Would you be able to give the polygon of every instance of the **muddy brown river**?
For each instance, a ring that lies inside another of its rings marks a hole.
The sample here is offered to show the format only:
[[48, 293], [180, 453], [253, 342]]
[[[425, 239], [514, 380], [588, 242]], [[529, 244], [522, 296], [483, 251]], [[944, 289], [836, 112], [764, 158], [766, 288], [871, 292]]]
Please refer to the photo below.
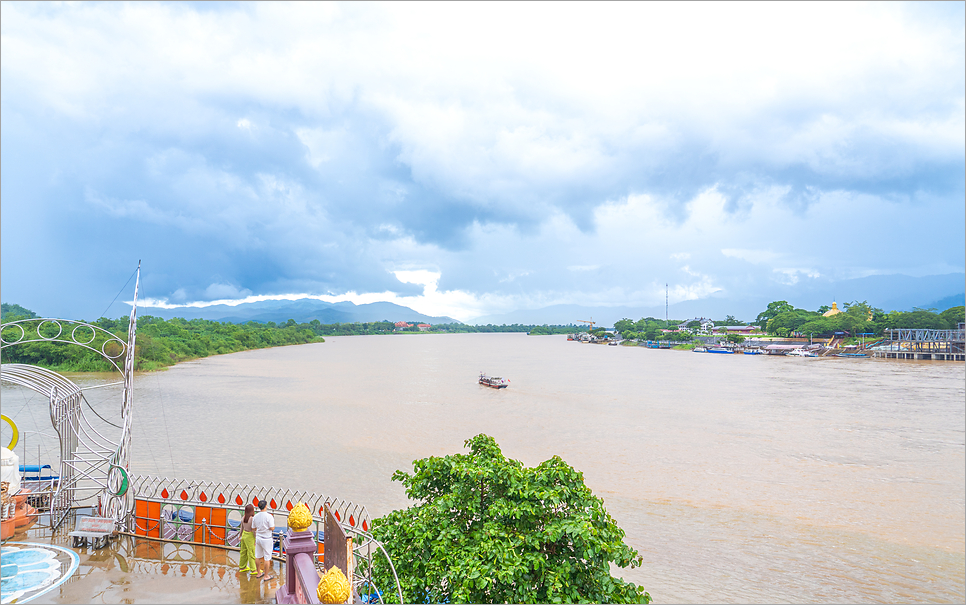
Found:
[[[966, 367], [963, 363], [720, 355], [579, 344], [559, 336], [529, 337], [520, 333], [336, 337], [324, 343], [247, 352], [205, 359], [137, 377], [132, 471], [191, 479], [214, 479], [319, 491], [365, 504], [374, 517], [408, 504], [401, 485], [389, 480], [395, 469], [410, 469], [414, 458], [462, 452], [464, 440], [481, 432], [494, 436], [506, 455], [534, 465], [556, 454], [579, 470], [627, 535], [625, 540], [645, 557], [642, 569], [614, 571], [647, 589], [657, 602], [723, 602], [964, 601]], [[45, 400], [4, 387], [3, 409], [23, 426], [48, 421]], [[88, 400], [102, 413], [116, 412], [119, 400], [114, 388], [88, 391]], [[480, 371], [510, 378], [509, 389], [494, 390], [476, 384]], [[81, 384], [96, 384], [103, 376], [73, 376]]]

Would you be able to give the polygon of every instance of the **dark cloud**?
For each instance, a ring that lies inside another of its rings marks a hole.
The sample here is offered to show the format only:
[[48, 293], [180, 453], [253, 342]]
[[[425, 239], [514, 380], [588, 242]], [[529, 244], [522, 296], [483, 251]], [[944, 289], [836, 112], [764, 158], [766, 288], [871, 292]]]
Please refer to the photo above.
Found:
[[[17, 41], [43, 50], [33, 54], [11, 46], [12, 29], [4, 29], [2, 131], [4, 300], [92, 317], [141, 258], [146, 266], [143, 296], [181, 302], [254, 294], [384, 292], [413, 297], [423, 286], [399, 282], [392, 271], [419, 268], [442, 272], [438, 288], [523, 297], [572, 289], [605, 291], [619, 286], [635, 296], [673, 273], [698, 290], [749, 287], [747, 261], [719, 259], [721, 248], [789, 248], [797, 254], [780, 266], [756, 265], [756, 281], [819, 273], [883, 270], [855, 249], [846, 260], [812, 255], [811, 245], [769, 240], [745, 242], [773, 197], [815, 233], [837, 220], [856, 221], [855, 207], [831, 219], [826, 213], [830, 195], [846, 201], [873, 195], [900, 218], [928, 207], [940, 220], [960, 217], [966, 188], [962, 135], [949, 132], [962, 124], [962, 49], [937, 68], [916, 57], [907, 65], [884, 60], [826, 76], [804, 73], [801, 87], [778, 71], [707, 86], [699, 66], [652, 86], [622, 90], [616, 82], [593, 78], [606, 64], [556, 80], [523, 60], [449, 67], [365, 51], [349, 29], [367, 21], [358, 14], [316, 35], [293, 32], [291, 44], [253, 14], [268, 7], [222, 6], [217, 15], [191, 5], [128, 10], [134, 24], [104, 7], [18, 13], [6, 5], [4, 14], [22, 25]], [[196, 17], [226, 27], [225, 49], [185, 37], [157, 51], [133, 38], [159, 28], [151, 20]], [[916, 254], [911, 266], [963, 266], [960, 232], [937, 251]], [[91, 65], [76, 80], [54, 70], [46, 54]], [[710, 190], [724, 200], [712, 212], [731, 232], [700, 225]], [[624, 219], [601, 219], [603, 209], [646, 199]], [[769, 78], [782, 79], [771, 94], [743, 91]], [[235, 30], [273, 38], [265, 48], [229, 33]], [[929, 9], [922, 20], [948, 37]], [[691, 250], [690, 261], [670, 261], [667, 255]], [[86, 26], [60, 30], [73, 16]], [[624, 253], [614, 252], [611, 241], [625, 242]], [[837, 66], [817, 57], [830, 72]]]

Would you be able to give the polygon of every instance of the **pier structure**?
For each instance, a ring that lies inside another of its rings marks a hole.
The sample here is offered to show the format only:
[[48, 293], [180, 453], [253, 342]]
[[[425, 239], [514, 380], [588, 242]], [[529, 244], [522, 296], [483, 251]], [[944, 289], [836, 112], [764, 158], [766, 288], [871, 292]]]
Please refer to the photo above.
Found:
[[889, 339], [873, 349], [873, 357], [895, 359], [929, 360], [966, 361], [966, 347], [964, 343], [966, 339], [966, 329], [962, 322], [957, 329], [949, 330], [923, 329], [892, 329], [886, 330]]

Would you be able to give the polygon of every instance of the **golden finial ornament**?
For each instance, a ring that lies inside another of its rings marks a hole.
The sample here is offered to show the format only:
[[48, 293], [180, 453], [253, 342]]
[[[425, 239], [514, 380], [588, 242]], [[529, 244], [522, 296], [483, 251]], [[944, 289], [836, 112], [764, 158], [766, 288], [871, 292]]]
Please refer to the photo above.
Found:
[[339, 567], [333, 566], [327, 570], [320, 580], [317, 591], [317, 595], [321, 603], [330, 604], [344, 603], [349, 599], [351, 592], [351, 587], [349, 581]]
[[288, 520], [288, 526], [295, 531], [299, 532], [307, 530], [313, 522], [312, 516], [307, 506], [303, 502], [298, 502], [289, 513]]

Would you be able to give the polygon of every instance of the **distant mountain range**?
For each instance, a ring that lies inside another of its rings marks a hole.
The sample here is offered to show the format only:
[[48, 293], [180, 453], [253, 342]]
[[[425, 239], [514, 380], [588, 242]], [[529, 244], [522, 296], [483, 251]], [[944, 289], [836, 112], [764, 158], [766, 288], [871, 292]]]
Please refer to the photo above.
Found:
[[[916, 277], [901, 275], [880, 275], [836, 282], [811, 280], [788, 286], [777, 285], [765, 296], [718, 294], [704, 299], [684, 301], [670, 305], [667, 313], [672, 320], [703, 316], [719, 320], [730, 314], [745, 322], [752, 321], [772, 300], [786, 300], [796, 307], [814, 309], [832, 302], [868, 301], [871, 305], [886, 310], [910, 310], [915, 307], [943, 310], [966, 303], [966, 274], [953, 274]], [[452, 318], [429, 316], [407, 307], [387, 302], [357, 305], [350, 302], [329, 303], [313, 299], [271, 301], [202, 307], [181, 307], [173, 309], [140, 307], [139, 315], [153, 315], [165, 318], [182, 317], [186, 319], [201, 318], [242, 324], [249, 321], [285, 323], [289, 318], [301, 323], [316, 319], [325, 324], [382, 321], [403, 321], [435, 324], [460, 322]], [[519, 310], [502, 314], [479, 317], [465, 323], [480, 324], [569, 324], [592, 319], [600, 325], [610, 326], [620, 318], [665, 317], [665, 306], [636, 307], [632, 306], [587, 306], [562, 304], [531, 310]]]
[[[815, 310], [822, 305], [831, 305], [833, 299], [840, 303], [855, 301], [866, 301], [873, 306], [887, 310], [910, 310], [915, 307], [943, 310], [966, 303], [966, 274], [953, 274], [916, 277], [901, 275], [880, 275], [841, 281], [815, 281], [786, 286], [778, 285], [766, 296], [713, 295], [704, 299], [684, 301], [670, 305], [667, 312], [671, 319], [685, 319], [695, 317], [722, 319], [729, 314], [745, 322], [753, 321], [773, 300], [785, 300], [796, 307]], [[581, 320], [595, 320], [599, 325], [612, 326], [614, 321], [624, 318], [636, 320], [645, 317], [665, 318], [665, 306], [634, 307], [626, 306], [607, 307], [601, 306], [555, 305], [538, 309], [513, 311], [509, 313], [479, 317], [467, 322], [475, 324], [569, 324]]]
[[925, 305], [916, 305], [921, 308], [926, 309], [935, 309], [939, 311], [943, 311], [949, 308], [957, 306], [962, 306], [966, 305], [966, 292], [957, 295], [949, 296]]
[[139, 316], [150, 315], [169, 319], [177, 317], [188, 319], [198, 318], [233, 323], [245, 323], [250, 321], [283, 323], [291, 319], [302, 324], [318, 319], [322, 324], [385, 321], [423, 322], [432, 324], [461, 323], [449, 317], [438, 317], [425, 315], [407, 307], [387, 302], [379, 302], [359, 305], [349, 302], [329, 303], [315, 299], [284, 300], [243, 303], [236, 305], [215, 305], [204, 307], [181, 307], [170, 309], [154, 307], [139, 307]]

